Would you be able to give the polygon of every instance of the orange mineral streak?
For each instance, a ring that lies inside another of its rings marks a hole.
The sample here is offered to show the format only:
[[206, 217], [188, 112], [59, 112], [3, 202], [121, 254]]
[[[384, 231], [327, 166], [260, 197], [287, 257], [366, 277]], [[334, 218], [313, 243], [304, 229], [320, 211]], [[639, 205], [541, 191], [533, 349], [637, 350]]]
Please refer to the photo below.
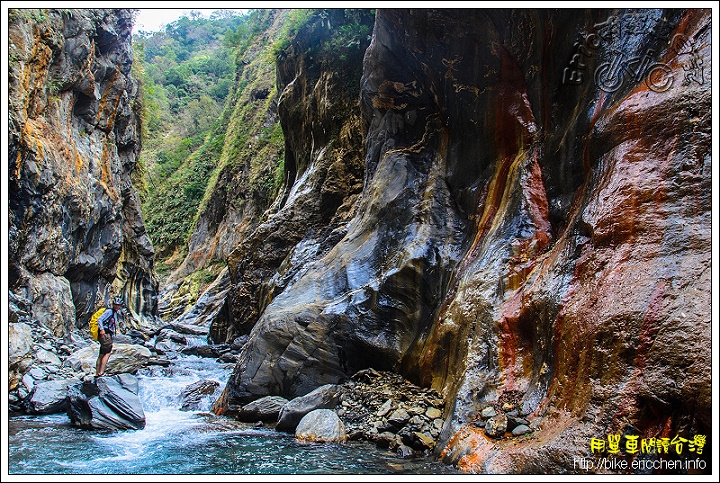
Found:
[[221, 416], [225, 414], [228, 408], [228, 404], [227, 397], [228, 399], [227, 391], [227, 387], [222, 393], [220, 397], [216, 400], [211, 409], [214, 414]]
[[[635, 420], [639, 411], [637, 394], [641, 392], [641, 386], [644, 381], [643, 375], [649, 351], [660, 328], [661, 322], [664, 315], [662, 311], [664, 298], [667, 292], [667, 280], [661, 279], [656, 286], [650, 298], [642, 323], [637, 345], [636, 355], [633, 361], [633, 370], [626, 384], [624, 384], [618, 409], [614, 416], [613, 422], [619, 432], [627, 420]], [[636, 427], [640, 425], [635, 421]]]
[[20, 179], [21, 173], [22, 163], [23, 159], [19, 151], [18, 153], [15, 162], [15, 171], [14, 175], [15, 179]]
[[457, 460], [456, 467], [462, 471], [468, 473], [481, 473], [483, 465], [490, 455], [494, 445], [492, 441], [484, 434], [483, 430], [469, 425], [464, 425], [453, 436], [443, 450], [440, 456], [440, 461], [450, 456], [452, 459], [451, 453], [461, 452], [465, 454]]
[[[604, 114], [611, 117], [603, 123], [608, 130], [616, 130], [612, 135], [624, 140], [627, 131], [634, 131], [632, 140], [621, 141], [605, 158], [606, 170], [615, 172], [604, 177], [609, 181], [604, 190], [615, 195], [610, 199], [603, 199], [601, 195], [588, 206], [599, 213], [592, 228], [592, 242], [582, 247], [580, 256], [576, 259], [573, 279], [563, 299], [559, 315], [554, 324], [556, 345], [557, 372], [547, 396], [552, 398], [558, 406], [576, 412], [584, 412], [592, 395], [590, 379], [599, 377], [592, 365], [601, 359], [618, 357], [622, 344], [609, 345], [603, 353], [597, 353], [598, 338], [604, 324], [615, 316], [613, 307], [626, 304], [628, 289], [635, 285], [638, 275], [655, 272], [654, 261], [661, 255], [658, 251], [665, 229], [651, 221], [665, 219], [667, 215], [658, 211], [667, 196], [663, 182], [678, 141], [677, 137], [661, 138], [654, 132], [660, 127], [643, 117], [644, 108], [636, 107], [617, 111], [610, 109]], [[664, 283], [661, 279], [652, 294], [635, 292], [635, 298], [648, 297], [646, 315], [642, 321], [632, 373], [627, 381], [622, 383], [622, 393], [617, 401], [615, 422], [620, 430], [627, 418], [632, 418], [638, 411], [636, 397], [639, 391], [645, 359], [657, 332], [661, 315]], [[652, 93], [648, 97], [639, 88], [618, 104], [638, 106], [644, 102], [652, 103]], [[604, 386], [620, 384], [625, 375], [604, 371], [599, 382]], [[582, 302], [577, 297], [579, 287], [584, 287]], [[638, 255], [638, 248], [642, 246], [642, 256]]]
[[524, 239], [517, 239], [513, 242], [514, 252], [510, 260], [509, 273], [506, 288], [510, 290], [516, 290], [523, 285], [534, 268], [538, 257], [547, 247], [550, 243], [551, 225], [549, 221], [549, 207], [546, 193], [542, 178], [542, 172], [538, 162], [538, 152], [534, 150], [529, 165], [530, 176], [526, 178], [525, 183], [522, 187], [525, 205], [536, 228], [532, 236]]
[[536, 244], [534, 251], [537, 253], [542, 252], [550, 243], [551, 224], [549, 220], [549, 207], [546, 190], [542, 178], [542, 172], [538, 160], [538, 155], [537, 151], [533, 154], [531, 166], [530, 164], [531, 175], [528, 180], [525, 191], [528, 202], [531, 217], [537, 229], [532, 239]]
[[115, 72], [109, 82], [107, 88], [103, 94], [99, 102], [96, 124], [100, 124], [100, 120], [106, 115], [108, 120], [107, 127], [108, 132], [113, 127], [116, 114], [118, 110], [118, 106], [123, 96], [119, 95], [112, 101], [112, 109], [109, 115], [105, 114], [108, 108], [110, 93], [114, 91], [114, 85], [120, 75], [122, 65], [117, 65]]
[[452, 464], [465, 473], [474, 474], [505, 474], [516, 473], [518, 469], [528, 462], [528, 455], [533, 455], [532, 458], [541, 458], [548, 453], [547, 442], [562, 439], [573, 427], [579, 423], [579, 419], [567, 412], [551, 408], [547, 418], [532, 434], [519, 438], [506, 437], [501, 439], [492, 439], [485, 435], [483, 429], [470, 425], [461, 426], [448, 442], [441, 452], [439, 459], [447, 463]]
[[[707, 14], [707, 10], [698, 8], [696, 9], [688, 9], [680, 20], [672, 33], [667, 43], [667, 49], [663, 52], [660, 62], [668, 65], [676, 73], [683, 74], [682, 64], [684, 60], [688, 60], [691, 51], [695, 42], [699, 40], [696, 36], [701, 31], [700, 26], [704, 21]], [[682, 76], [678, 77], [676, 76], [674, 80], [676, 84], [682, 80]]]
[[100, 184], [112, 199], [116, 201], [120, 199], [120, 195], [112, 179], [110, 160], [110, 153], [108, 152], [109, 142], [104, 142], [103, 148], [100, 161], [101, 175], [99, 181]]
[[41, 34], [36, 34], [33, 44], [33, 48], [27, 64], [23, 66], [23, 92], [28, 94], [24, 96], [25, 102], [25, 108], [28, 118], [32, 118], [40, 116], [46, 108], [47, 102], [48, 78], [49, 67], [53, 57], [52, 50], [46, 45], [43, 42]]
[[[501, 59], [501, 81], [496, 87], [494, 130], [498, 159], [493, 176], [479, 195], [474, 219], [476, 223], [474, 236], [466, 255], [460, 263], [449, 285], [447, 295], [437, 317], [440, 323], [436, 324], [426, 340], [418, 366], [431, 369], [420, 371], [432, 375], [433, 387], [449, 373], [450, 358], [446, 356], [440, 364], [437, 355], [446, 344], [456, 344], [456, 335], [463, 329], [453, 324], [444, 323], [446, 312], [456, 296], [460, 281], [480, 255], [487, 236], [497, 228], [514, 193], [512, 191], [513, 182], [521, 175], [521, 168], [531, 155], [529, 148], [533, 141], [537, 129], [526, 91], [526, 85], [522, 71], [503, 46], [494, 43], [493, 50]], [[536, 251], [539, 247], [545, 248], [549, 242], [548, 206], [542, 183], [542, 174], [536, 158], [537, 154], [533, 153], [533, 158], [530, 164], [532, 172], [529, 185], [530, 193], [524, 193], [529, 203], [532, 217], [542, 229], [538, 230], [535, 248], [530, 250], [530, 241], [524, 251]], [[531, 268], [518, 266], [518, 272], [513, 279], [519, 285], [527, 277]]]
[[[479, 255], [484, 240], [498, 222], [496, 216], [501, 210], [503, 203], [507, 203], [510, 193], [508, 189], [518, 172], [517, 167], [527, 158], [526, 147], [530, 145], [537, 128], [527, 96], [524, 78], [517, 64], [502, 46], [494, 44], [494, 52], [499, 53], [502, 60], [502, 82], [498, 85], [495, 111], [495, 135], [498, 151], [498, 162], [493, 176], [478, 202], [474, 219], [478, 220], [474, 237], [467, 255], [459, 265], [457, 272], [462, 275]], [[455, 284], [448, 293], [448, 301], [456, 295], [457, 281], [462, 277], [455, 277]]]
[[46, 126], [43, 123], [28, 119], [23, 126], [21, 141], [27, 149], [34, 153], [36, 159], [43, 159], [45, 156], [45, 148], [42, 141], [43, 137], [44, 137], [43, 132]]
[[511, 299], [504, 305], [502, 318], [500, 322], [500, 339], [499, 356], [500, 368], [504, 376], [504, 382], [502, 390], [509, 391], [524, 390], [525, 387], [519, 388], [517, 385], [517, 380], [525, 375], [525, 371], [522, 363], [523, 359], [522, 354], [523, 350], [518, 341], [518, 331], [517, 324], [522, 308], [522, 295], [521, 291], [517, 291]]
[[482, 241], [497, 221], [495, 216], [499, 211], [503, 201], [507, 202], [508, 188], [517, 174], [518, 165], [526, 158], [526, 149], [531, 143], [536, 130], [535, 121], [527, 96], [523, 75], [516, 63], [502, 46], [496, 45], [494, 50], [500, 53], [502, 61], [502, 82], [498, 88], [496, 115], [495, 135], [498, 145], [498, 163], [485, 198], [478, 206], [480, 216], [469, 257], [464, 260], [468, 262], [476, 257]]
[[82, 157], [77, 150], [76, 148], [75, 150], [74, 157], [75, 163], [74, 161], [75, 174], [80, 174], [82, 171], [84, 164], [83, 158]]

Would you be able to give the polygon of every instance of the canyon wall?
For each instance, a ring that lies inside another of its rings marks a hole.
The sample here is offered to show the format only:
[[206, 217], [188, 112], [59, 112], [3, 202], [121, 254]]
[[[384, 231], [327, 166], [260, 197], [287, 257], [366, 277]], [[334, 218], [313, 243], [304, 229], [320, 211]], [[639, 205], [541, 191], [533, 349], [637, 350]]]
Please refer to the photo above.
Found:
[[[170, 280], [175, 283], [222, 257], [228, 264], [195, 307], [167, 313], [210, 326], [211, 339], [218, 344], [249, 336], [214, 412], [233, 416], [242, 405], [266, 395], [301, 396], [323, 384], [340, 382], [365, 368], [398, 372], [414, 383], [437, 390], [447, 402], [437, 458], [471, 473], [563, 473], [573, 470], [573, 458], [589, 455], [589, 440], [616, 433], [659, 439], [711, 432], [710, 280], [711, 250], [711, 16], [709, 10], [390, 9], [377, 11], [328, 9], [288, 20], [278, 14], [263, 48], [287, 33], [287, 44], [274, 44], [275, 70], [258, 46], [240, 59], [238, 81], [252, 87], [237, 91], [223, 153], [190, 242], [189, 256]], [[95, 307], [117, 292], [126, 298], [136, 327], [159, 324], [153, 249], [144, 228], [136, 190], [140, 108], [131, 69], [129, 10], [21, 10], [9, 12], [9, 281], [13, 332], [27, 333], [18, 321], [39, 322], [58, 338], [73, 337]], [[486, 406], [517, 408], [533, 431], [521, 438], [493, 439], [477, 424]], [[279, 119], [285, 145], [281, 150], [262, 136]], [[272, 184], [282, 152], [282, 180]]]
[[[648, 438], [709, 432], [711, 427], [710, 358], [711, 163], [710, 156], [710, 10], [378, 10], [371, 42], [364, 57], [360, 92], [364, 167], [362, 191], [335, 243], [328, 247], [272, 229], [265, 238], [298, 244], [289, 252], [248, 249], [230, 256], [230, 268], [263, 264], [270, 254], [295, 271], [289, 281], [250, 306], [238, 303], [234, 311], [254, 310], [258, 321], [236, 312], [238, 323], [248, 320], [249, 339], [215, 411], [227, 414], [263, 395], [301, 396], [322, 384], [339, 382], [363, 367], [398, 371], [412, 381], [441, 391], [450, 404], [437, 455], [469, 472], [565, 472], [572, 467], [572, 457], [588, 455], [590, 437], [629, 432]], [[319, 118], [308, 107], [323, 91], [321, 82], [297, 109], [281, 109], [305, 78], [298, 78], [285, 87], [279, 114], [287, 138], [304, 140], [305, 162], [287, 163], [298, 168], [286, 207], [295, 197], [310, 194], [303, 207], [323, 200], [308, 181], [317, 175]], [[493, 440], [474, 424], [483, 406], [509, 403], [532, 421], [532, 437]], [[302, 224], [306, 215], [296, 210], [290, 218], [277, 218], [277, 228]], [[274, 262], [256, 279], [281, 278]]]
[[[228, 275], [231, 282], [226, 301], [227, 322], [217, 321], [211, 326], [211, 335], [216, 342], [231, 342], [235, 337], [249, 333], [270, 301], [295, 280], [308, 261], [319, 257], [326, 252], [342, 237], [354, 203], [362, 188], [363, 165], [362, 158], [362, 122], [358, 106], [358, 90], [362, 69], [362, 55], [367, 45], [373, 19], [368, 11], [336, 10], [327, 11], [327, 17], [313, 20], [293, 35], [288, 45], [276, 52], [277, 113], [284, 136], [284, 155], [283, 184], [276, 200], [227, 257]], [[344, 37], [350, 45], [343, 45], [336, 50], [328, 47], [338, 30], [348, 26], [356, 29]]]
[[30, 303], [32, 320], [47, 327], [59, 338], [70, 337], [78, 328], [87, 332], [87, 321], [94, 310], [117, 294], [125, 298], [131, 317], [126, 318], [129, 326], [154, 326], [158, 321], [156, 317], [158, 284], [153, 267], [154, 250], [145, 230], [136, 189], [140, 123], [137, 104], [138, 86], [131, 74], [132, 59], [131, 39], [132, 17], [130, 10], [92, 9], [82, 10], [14, 9], [9, 11], [9, 262], [9, 287], [19, 304]]
[[[228, 318], [226, 302], [230, 276], [225, 266], [229, 254], [262, 223], [273, 204], [282, 181], [283, 150], [284, 146], [278, 119], [278, 92], [276, 88], [275, 59], [268, 53], [286, 20], [287, 10], [266, 10], [257, 21], [268, 26], [247, 42], [248, 46], [236, 53], [238, 69], [232, 89], [217, 125], [213, 130], [222, 135], [210, 135], [198, 152], [200, 156], [207, 156], [208, 145], [220, 139], [222, 143], [218, 160], [213, 158], [210, 180], [192, 232], [188, 240], [187, 253], [182, 262], [166, 279], [160, 292], [159, 313], [165, 322], [177, 321], [212, 327], [212, 340], [219, 342], [232, 341], [238, 332]], [[205, 270], [209, 277], [214, 277], [213, 283], [200, 289], [197, 274]]]

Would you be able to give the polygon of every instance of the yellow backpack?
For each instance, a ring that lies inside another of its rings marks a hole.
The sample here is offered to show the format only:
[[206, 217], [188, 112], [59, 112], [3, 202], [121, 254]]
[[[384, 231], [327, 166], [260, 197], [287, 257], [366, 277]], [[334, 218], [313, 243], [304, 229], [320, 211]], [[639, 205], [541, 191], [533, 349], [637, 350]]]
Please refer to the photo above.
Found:
[[98, 340], [98, 322], [99, 317], [103, 314], [106, 309], [105, 307], [102, 307], [94, 313], [90, 319], [89, 326], [91, 336], [94, 340]]

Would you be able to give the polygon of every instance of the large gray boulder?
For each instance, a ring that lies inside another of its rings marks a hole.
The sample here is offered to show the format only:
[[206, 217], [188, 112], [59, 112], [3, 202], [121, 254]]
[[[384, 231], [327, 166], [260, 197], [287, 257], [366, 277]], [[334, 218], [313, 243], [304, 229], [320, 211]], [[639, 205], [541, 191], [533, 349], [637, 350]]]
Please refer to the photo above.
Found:
[[209, 395], [213, 394], [220, 383], [214, 380], [200, 380], [185, 387], [182, 391], [179, 396], [181, 403], [181, 410], [186, 411], [199, 410], [203, 399]]
[[238, 412], [237, 417], [240, 421], [249, 422], [255, 422], [259, 421], [268, 422], [276, 422], [281, 409], [288, 403], [288, 400], [279, 396], [266, 396], [250, 403], [242, 407]]
[[301, 420], [298, 425], [294, 436], [300, 441], [307, 442], [342, 443], [347, 440], [347, 435], [343, 423], [334, 411], [327, 409], [317, 409], [306, 414]]
[[71, 332], [76, 320], [76, 312], [70, 283], [67, 278], [54, 275], [48, 272], [43, 272], [32, 277], [30, 285], [32, 297], [32, 313], [37, 322], [51, 330], [55, 336], [61, 337]]
[[79, 383], [80, 379], [67, 379], [65, 380], [56, 380], [38, 383], [34, 385], [31, 392], [25, 402], [28, 412], [35, 414], [45, 414], [60, 413], [66, 410], [67, 404], [66, 398], [68, 393], [69, 386]]
[[32, 364], [32, 345], [33, 341], [31, 327], [24, 323], [9, 323], [7, 335], [8, 339], [8, 365], [9, 389], [12, 390], [16, 388], [24, 374], [25, 374]]
[[144, 411], [138, 393], [138, 382], [136, 377], [130, 374], [121, 374], [114, 376], [97, 378], [96, 382], [86, 381], [69, 387], [67, 393], [67, 413], [73, 425], [86, 429], [109, 430], [135, 430], [144, 428], [146, 423]]
[[[113, 343], [113, 347], [105, 373], [111, 374], [134, 373], [147, 364], [152, 355], [151, 351], [146, 347], [136, 344]], [[76, 372], [83, 372], [87, 374], [94, 374], [96, 361], [99, 353], [99, 344], [94, 342], [89, 346], [75, 352], [65, 360], [64, 364]]]
[[319, 387], [306, 395], [295, 398], [282, 407], [279, 414], [277, 424], [275, 429], [281, 431], [294, 432], [302, 418], [311, 411], [318, 409], [332, 409], [337, 405], [338, 399], [339, 385], [328, 384]]

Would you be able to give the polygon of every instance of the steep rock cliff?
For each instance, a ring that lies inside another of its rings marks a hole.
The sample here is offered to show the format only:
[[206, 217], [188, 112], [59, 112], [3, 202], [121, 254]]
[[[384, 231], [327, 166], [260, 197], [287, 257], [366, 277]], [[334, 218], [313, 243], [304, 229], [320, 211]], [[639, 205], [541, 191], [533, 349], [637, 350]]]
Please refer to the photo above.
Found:
[[[309, 257], [289, 285], [251, 310], [260, 315], [215, 411], [231, 412], [240, 405], [270, 393], [295, 398], [323, 384], [341, 381], [366, 366], [399, 371], [414, 381], [441, 391], [449, 405], [439, 453], [443, 460], [471, 472], [562, 472], [572, 468], [572, 457], [588, 455], [590, 437], [627, 432], [650, 438], [709, 432], [711, 427], [710, 370], [710, 11], [701, 10], [586, 11], [582, 10], [378, 10], [371, 44], [365, 53], [361, 94], [364, 129], [365, 170], [362, 196], [341, 240]], [[483, 406], [508, 402], [532, 420], [533, 435], [521, 440], [493, 440], [472, 423]], [[237, 268], [258, 263], [273, 252], [247, 249], [230, 259]], [[298, 175], [292, 192], [309, 193], [299, 181], [312, 178], [313, 169]], [[622, 77], [614, 68], [641, 65], [639, 75]], [[276, 262], [257, 275], [256, 285], [277, 266]], [[284, 223], [301, 224], [298, 213]], [[301, 239], [296, 233], [283, 244]]]
[[[228, 258], [229, 275], [233, 284], [227, 299], [229, 325], [213, 324], [212, 335], [216, 341], [232, 340], [235, 336], [249, 333], [267, 304], [287, 287], [308, 262], [324, 253], [341, 238], [354, 201], [362, 188], [362, 124], [357, 105], [362, 55], [367, 44], [373, 17], [369, 12], [331, 9], [322, 17], [310, 21], [299, 30], [289, 45], [278, 51], [276, 82], [279, 94], [278, 110], [285, 140], [284, 186], [266, 220], [240, 242]], [[333, 51], [330, 42], [342, 27], [351, 27], [356, 42]]]
[[[213, 339], [219, 342], [231, 340], [236, 331], [229, 325], [225, 303], [230, 276], [224, 266], [228, 256], [244, 238], [249, 237], [267, 216], [266, 212], [276, 197], [282, 183], [283, 143], [278, 117], [278, 92], [275, 86], [276, 77], [274, 60], [269, 53], [272, 44], [276, 39], [287, 15], [286, 10], [270, 10], [257, 13], [256, 24], [266, 26], [238, 55], [238, 70], [233, 88], [215, 131], [223, 134], [210, 136], [200, 151], [219, 138], [222, 142], [219, 159], [212, 159], [214, 167], [188, 243], [188, 253], [180, 265], [166, 280], [160, 296], [160, 316], [167, 322], [175, 320], [213, 327]], [[213, 284], [201, 288], [197, 278], [201, 270], [216, 276]]]
[[31, 303], [33, 318], [51, 329], [57, 337], [66, 337], [79, 328], [86, 329], [89, 315], [112, 295], [123, 295], [131, 314], [128, 323], [134, 326], [155, 324], [157, 282], [153, 269], [153, 247], [145, 231], [133, 177], [140, 148], [139, 119], [134, 109], [137, 86], [131, 75], [132, 55], [130, 39], [132, 20], [130, 10], [90, 9], [86, 10], [18, 9], [9, 11], [9, 209], [9, 289]]

